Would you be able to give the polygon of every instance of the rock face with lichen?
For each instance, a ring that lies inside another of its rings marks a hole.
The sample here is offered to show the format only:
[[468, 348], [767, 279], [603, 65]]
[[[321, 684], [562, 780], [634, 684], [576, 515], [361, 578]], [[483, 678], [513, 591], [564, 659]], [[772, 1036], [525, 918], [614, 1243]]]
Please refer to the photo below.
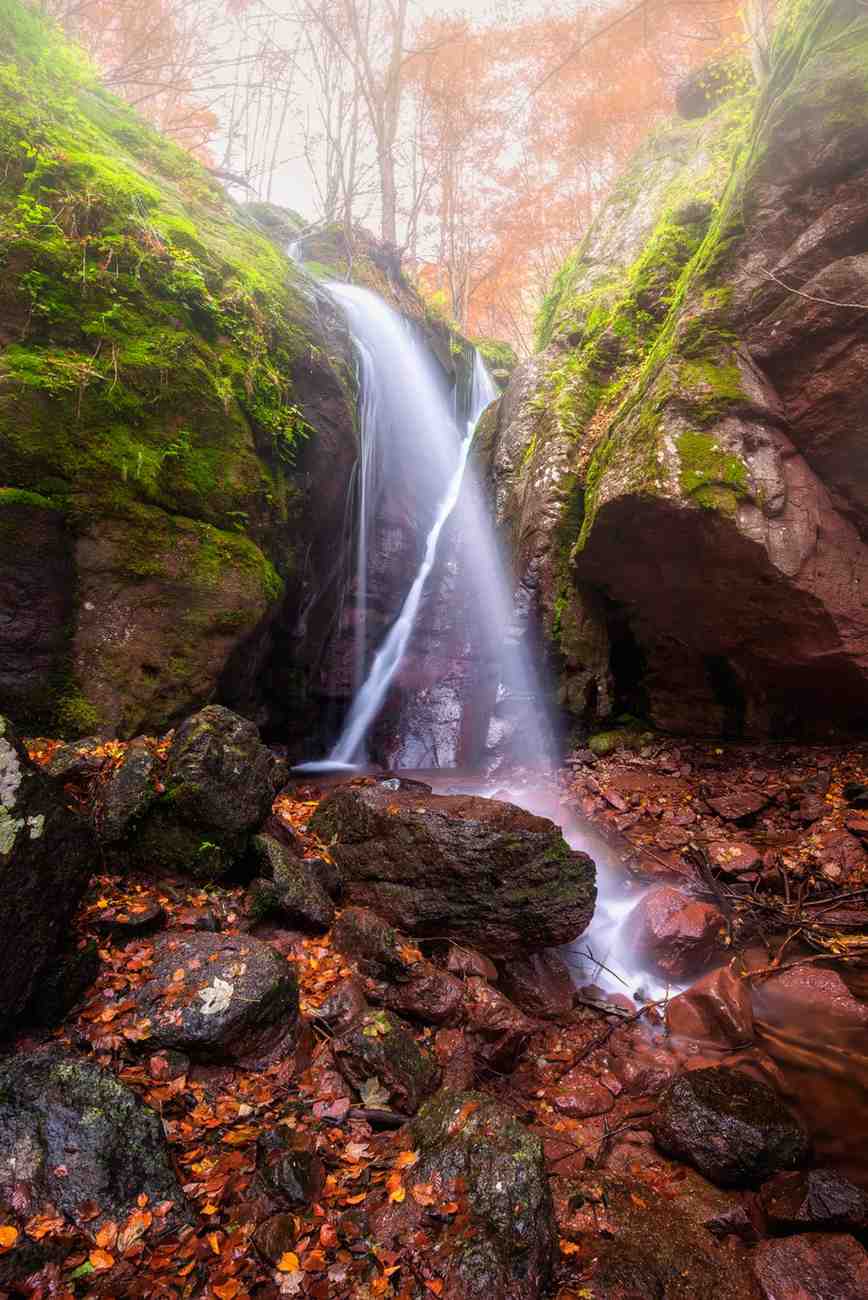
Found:
[[[251, 214], [237, 207], [201, 165], [143, 123], [131, 109], [104, 91], [84, 57], [17, 0], [0, 0], [0, 248], [0, 598], [8, 614], [0, 625], [0, 706], [32, 728], [73, 735], [163, 730], [216, 693], [262, 709], [253, 686], [272, 656], [277, 613], [297, 607], [305, 581], [316, 581], [331, 564], [355, 451], [348, 349], [338, 323], [317, 312], [298, 271]], [[296, 696], [303, 695], [309, 665], [304, 647], [297, 654]], [[303, 575], [294, 557], [303, 548], [309, 560]]]
[[558, 664], [563, 704], [575, 720], [590, 726], [626, 711], [644, 716], [664, 730], [727, 734], [819, 734], [864, 723], [868, 693], [868, 550], [865, 545], [868, 493], [864, 445], [865, 363], [868, 352], [868, 140], [863, 127], [868, 103], [868, 15], [859, 0], [791, 0], [780, 15], [769, 80], [758, 96], [734, 68], [728, 97], [655, 134], [614, 190], [599, 220], [556, 278], [539, 321], [541, 353], [517, 373], [503, 401], [489, 451], [489, 473], [500, 519], [508, 521], [519, 573], [536, 600]]
[[0, 714], [0, 1034], [11, 1029], [39, 990], [41, 976], [48, 970], [68, 935], [68, 928], [95, 864], [95, 839], [86, 821], [67, 808], [62, 783], [45, 775], [29, 759], [10, 722]]

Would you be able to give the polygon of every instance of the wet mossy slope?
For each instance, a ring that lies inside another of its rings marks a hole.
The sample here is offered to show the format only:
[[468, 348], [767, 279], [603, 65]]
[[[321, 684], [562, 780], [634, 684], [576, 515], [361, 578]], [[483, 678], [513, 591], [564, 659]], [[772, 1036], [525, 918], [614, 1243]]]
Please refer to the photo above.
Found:
[[[105, 91], [83, 55], [16, 0], [0, 0], [0, 499], [0, 578], [20, 628], [36, 607], [56, 624], [31, 626], [29, 639], [45, 649], [36, 666], [24, 664], [13, 630], [0, 631], [0, 706], [29, 726], [77, 733], [98, 729], [127, 733], [165, 726], [209, 696], [229, 655], [273, 609], [292, 573], [300, 502], [294, 467], [305, 440], [316, 437], [305, 401], [312, 367], [325, 365], [321, 337], [294, 267], [254, 221], [231, 202], [207, 170]], [[15, 540], [33, 512], [62, 562], [32, 573], [19, 567]], [[46, 601], [40, 587], [65, 587], [65, 600]], [[6, 510], [14, 510], [12, 529], [1, 525]]]

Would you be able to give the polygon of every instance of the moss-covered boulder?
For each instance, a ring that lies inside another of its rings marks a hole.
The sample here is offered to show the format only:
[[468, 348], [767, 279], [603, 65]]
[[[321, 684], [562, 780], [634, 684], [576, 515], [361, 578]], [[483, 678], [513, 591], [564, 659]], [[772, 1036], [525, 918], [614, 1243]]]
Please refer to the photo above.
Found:
[[0, 1034], [13, 1027], [39, 992], [42, 975], [49, 970], [65, 941], [77, 905], [97, 864], [95, 842], [90, 825], [68, 807], [62, 785], [41, 772], [29, 759], [10, 722], [0, 714]]
[[[354, 454], [350, 388], [343, 363], [323, 335], [301, 275], [256, 219], [233, 204], [207, 170], [104, 90], [84, 57], [19, 0], [0, 0], [0, 435], [0, 588], [17, 617], [0, 628], [0, 704], [30, 726], [77, 735], [96, 730], [127, 735], [164, 728], [212, 696], [234, 653], [246, 646], [234, 673], [245, 687], [263, 653], [274, 609], [297, 580], [294, 560], [304, 529], [305, 458], [320, 438], [331, 454], [330, 487], [319, 498], [328, 524], [328, 502], [340, 498]], [[33, 653], [21, 652], [25, 632]]]
[[465, 941], [499, 958], [507, 948], [534, 951], [572, 941], [582, 933], [591, 919], [596, 895], [594, 864], [586, 854], [570, 849], [555, 824], [505, 802], [473, 796], [446, 796], [392, 788], [393, 784], [362, 780], [342, 785], [319, 804], [309, 827], [324, 840], [344, 874], [346, 900], [375, 912], [408, 933]]
[[555, 1225], [541, 1142], [501, 1103], [480, 1093], [442, 1090], [427, 1103], [411, 1125], [402, 1145], [418, 1151], [418, 1161], [406, 1172], [415, 1192], [398, 1201], [393, 1198], [372, 1214], [377, 1239], [419, 1251], [427, 1269], [444, 1282], [443, 1294], [453, 1300], [537, 1300], [546, 1293], [555, 1253]]
[[823, 733], [864, 724], [868, 694], [868, 628], [863, 595], [868, 577], [868, 469], [863, 440], [866, 333], [865, 209], [868, 202], [868, 147], [866, 143], [868, 16], [859, 0], [792, 0], [781, 8], [768, 83], [759, 94], [737, 76], [694, 117], [657, 131], [611, 194], [598, 221], [555, 279], [539, 320], [540, 355], [517, 373], [502, 405], [490, 472], [524, 581], [539, 591], [543, 623], [560, 659], [563, 704], [588, 728], [626, 709], [669, 731], [762, 734]]
[[170, 1164], [159, 1117], [142, 1103], [127, 1086], [89, 1060], [54, 1049], [15, 1056], [0, 1068], [0, 1197], [6, 1205], [13, 1205], [23, 1224], [34, 1215], [59, 1212], [88, 1233], [94, 1233], [108, 1220], [123, 1228], [144, 1195], [150, 1208], [171, 1202], [162, 1221], [166, 1230], [178, 1229], [186, 1213], [186, 1200]]
[[428, 1048], [418, 1043], [407, 1025], [390, 1011], [370, 1009], [332, 1041], [331, 1046], [337, 1066], [352, 1087], [362, 1094], [373, 1079], [388, 1096], [390, 1106], [401, 1114], [414, 1115], [423, 1100], [435, 1090], [440, 1080], [439, 1066]]

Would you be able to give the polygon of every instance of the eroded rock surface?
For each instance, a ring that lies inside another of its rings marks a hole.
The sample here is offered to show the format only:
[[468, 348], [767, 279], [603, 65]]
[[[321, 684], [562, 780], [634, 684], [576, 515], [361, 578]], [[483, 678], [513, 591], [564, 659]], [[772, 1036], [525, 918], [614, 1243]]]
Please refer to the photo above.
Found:
[[327, 843], [345, 875], [347, 900], [370, 908], [408, 932], [464, 940], [499, 957], [507, 946], [532, 951], [574, 940], [590, 922], [595, 896], [594, 867], [587, 855], [569, 849], [555, 824], [505, 803], [471, 796], [442, 796], [389, 789], [375, 783], [351, 783], [339, 788], [320, 803], [310, 827]]

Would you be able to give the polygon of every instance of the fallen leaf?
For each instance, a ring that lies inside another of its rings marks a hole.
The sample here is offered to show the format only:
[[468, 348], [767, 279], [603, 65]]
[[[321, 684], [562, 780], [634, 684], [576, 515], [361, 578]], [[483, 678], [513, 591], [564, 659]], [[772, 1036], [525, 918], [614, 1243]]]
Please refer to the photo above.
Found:
[[419, 1152], [410, 1150], [401, 1151], [394, 1163], [395, 1169], [405, 1169], [413, 1166], [419, 1161]]
[[224, 1012], [228, 1008], [234, 993], [234, 985], [216, 976], [213, 984], [199, 991], [197, 995], [202, 1001], [201, 1015], [210, 1016]]
[[100, 1271], [106, 1271], [113, 1267], [115, 1261], [112, 1255], [101, 1249], [95, 1249], [89, 1253], [89, 1261], [95, 1270]]
[[278, 1271], [286, 1273], [292, 1273], [298, 1270], [300, 1265], [299, 1257], [293, 1252], [283, 1252], [277, 1264]]
[[362, 1101], [366, 1107], [374, 1109], [387, 1107], [390, 1099], [390, 1093], [384, 1089], [378, 1078], [372, 1077], [367, 1079], [359, 1090]]
[[0, 1229], [0, 1248], [7, 1250], [14, 1246], [19, 1236], [19, 1232], [17, 1228], [13, 1226], [2, 1226]]

